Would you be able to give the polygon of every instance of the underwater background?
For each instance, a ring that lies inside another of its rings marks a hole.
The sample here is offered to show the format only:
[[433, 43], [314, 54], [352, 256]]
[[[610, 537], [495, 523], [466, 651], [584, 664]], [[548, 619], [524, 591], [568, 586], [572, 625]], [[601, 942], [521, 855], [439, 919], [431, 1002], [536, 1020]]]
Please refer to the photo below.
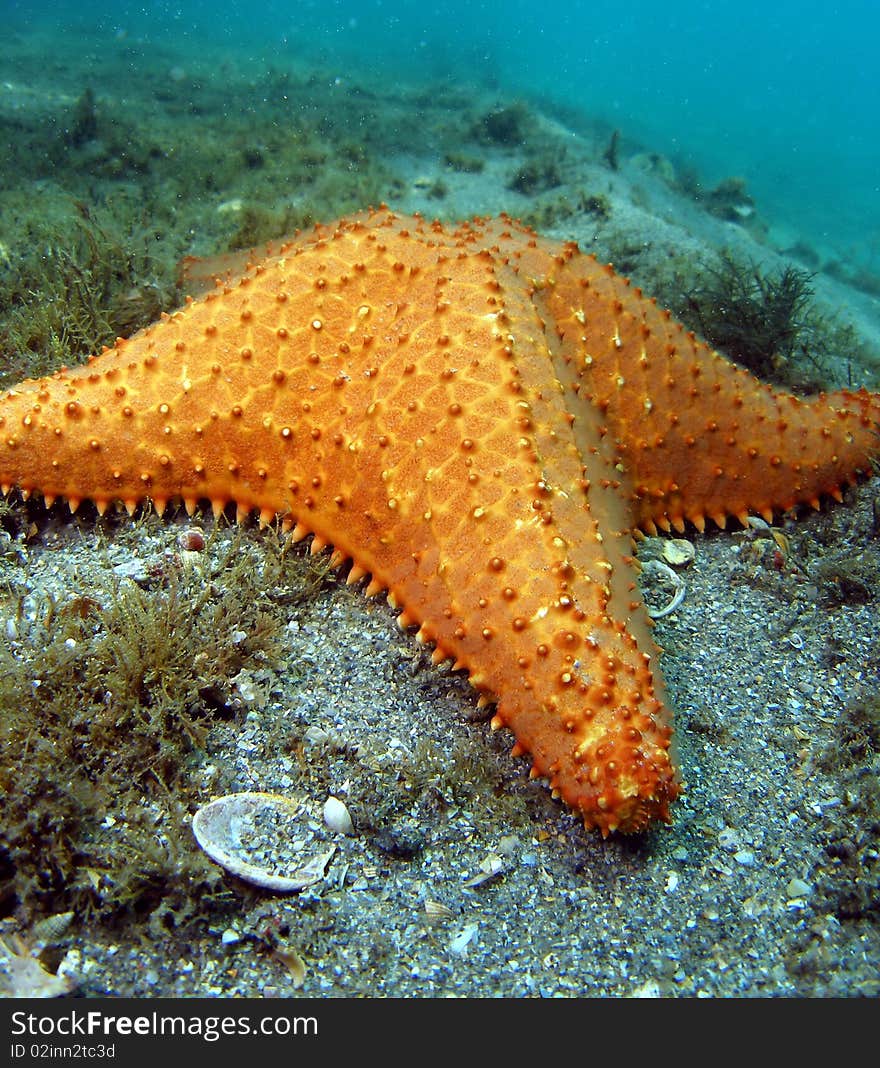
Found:
[[[655, 628], [687, 788], [671, 824], [637, 838], [591, 836], [512, 752], [507, 731], [491, 731], [468, 682], [401, 630], [388, 603], [342, 581], [328, 558], [224, 512], [97, 510], [0, 494], [0, 996], [327, 996], [634, 997], [880, 996], [880, 494], [872, 479], [847, 489], [843, 506], [752, 521], [746, 529], [690, 531], [680, 603]], [[880, 220], [877, 51], [880, 4], [864, 2], [610, 2], [263, 0], [259, 3], [0, 0], [0, 390], [79, 362], [175, 311], [197, 284], [225, 271], [223, 257], [378, 204], [448, 222], [505, 211], [552, 240], [577, 242], [750, 372], [792, 392], [880, 386]], [[271, 897], [223, 875], [195, 844], [190, 815], [210, 797], [244, 788], [301, 797], [308, 845], [323, 841], [327, 794], [346, 797], [358, 833], [335, 838], [336, 853], [319, 888], [297, 897]], [[643, 560], [667, 546], [647, 538]]]
[[708, 183], [732, 174], [743, 177], [762, 211], [797, 230], [805, 241], [841, 252], [872, 270], [880, 268], [880, 65], [876, 61], [880, 29], [880, 7], [869, 0], [804, 5], [800, 0], [753, 0], [589, 2], [534, 3], [523, 0], [453, 0], [423, 4], [408, 0], [266, 0], [259, 4], [215, 4], [206, 0], [128, 5], [105, 1], [88, 3], [3, 2], [5, 26], [25, 30], [42, 24], [63, 36], [67, 25], [94, 29], [95, 41], [123, 37], [143, 44], [147, 61], [152, 42], [180, 51], [181, 61], [204, 60], [214, 42], [278, 64], [295, 56], [337, 69], [340, 80], [367, 74], [408, 83], [472, 85], [551, 101], [593, 119], [602, 119], [672, 158], [678, 167], [693, 166]]

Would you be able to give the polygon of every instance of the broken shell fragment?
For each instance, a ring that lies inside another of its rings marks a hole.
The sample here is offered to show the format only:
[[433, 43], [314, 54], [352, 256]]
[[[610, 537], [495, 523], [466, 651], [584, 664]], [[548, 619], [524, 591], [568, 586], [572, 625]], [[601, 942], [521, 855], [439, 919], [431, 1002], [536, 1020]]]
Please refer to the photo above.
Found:
[[473, 888], [481, 885], [493, 879], [503, 871], [504, 867], [504, 863], [503, 858], [490, 852], [480, 863], [480, 872], [465, 881], [462, 886], [469, 888]]
[[307, 974], [305, 962], [294, 948], [275, 948], [272, 953], [273, 957], [286, 967], [292, 978], [293, 989], [300, 989], [303, 985]]
[[[683, 601], [686, 588], [684, 581], [670, 567], [658, 560], [646, 560], [642, 566], [642, 591], [645, 598], [647, 615], [652, 619], [660, 619], [672, 613]], [[671, 597], [664, 606], [656, 607], [651, 603], [654, 597], [659, 597], [659, 590], [672, 589]]]
[[0, 997], [21, 998], [53, 998], [65, 996], [75, 990], [79, 983], [74, 977], [62, 972], [63, 960], [57, 973], [50, 972], [34, 953], [33, 948], [29, 946], [18, 936], [10, 935], [8, 943], [0, 939]]
[[323, 816], [325, 824], [330, 830], [350, 836], [354, 830], [352, 819], [346, 805], [339, 799], [331, 795], [326, 800], [323, 807]]
[[305, 849], [313, 840], [305, 838], [299, 802], [280, 795], [255, 792], [241, 792], [220, 797], [200, 808], [193, 816], [192, 829], [198, 844], [209, 857], [226, 870], [252, 885], [279, 892], [297, 891], [317, 883], [324, 877], [336, 846], [320, 854], [308, 854]]
[[424, 903], [424, 911], [426, 919], [429, 924], [437, 924], [449, 919], [454, 915], [453, 910], [443, 903], [428, 898]]

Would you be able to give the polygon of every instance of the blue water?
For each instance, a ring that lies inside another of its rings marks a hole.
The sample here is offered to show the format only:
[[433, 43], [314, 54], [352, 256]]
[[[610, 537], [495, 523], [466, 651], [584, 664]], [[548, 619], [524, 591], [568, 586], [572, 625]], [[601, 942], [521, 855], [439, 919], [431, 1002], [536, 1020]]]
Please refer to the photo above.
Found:
[[446, 79], [497, 86], [499, 90], [552, 98], [609, 122], [649, 147], [695, 165], [706, 184], [734, 174], [744, 177], [762, 215], [794, 226], [806, 237], [880, 270], [880, 3], [876, 0], [811, 3], [807, 0], [598, 0], [537, 3], [533, 0], [381, 0], [262, 0], [258, 3], [220, 5], [213, 0], [186, 0], [125, 5], [104, 0], [88, 4], [4, 1], [3, 10], [19, 26], [30, 20], [89, 20], [98, 35], [116, 32], [179, 43], [183, 49], [205, 52], [216, 39], [235, 43], [244, 51], [270, 57], [310, 55], [345, 74], [353, 65], [379, 71], [391, 82]]

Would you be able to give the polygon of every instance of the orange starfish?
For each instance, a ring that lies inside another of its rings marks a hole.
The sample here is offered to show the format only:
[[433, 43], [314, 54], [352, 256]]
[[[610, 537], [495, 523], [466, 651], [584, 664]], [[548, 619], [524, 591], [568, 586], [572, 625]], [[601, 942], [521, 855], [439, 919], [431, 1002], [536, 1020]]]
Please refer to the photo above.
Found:
[[349, 583], [369, 574], [368, 595], [385, 589], [403, 624], [419, 624], [419, 638], [435, 644], [434, 660], [453, 659], [516, 736], [515, 752], [531, 754], [534, 774], [548, 776], [552, 789], [602, 833], [640, 830], [654, 818], [666, 819], [680, 787], [670, 749], [672, 735], [647, 618], [636, 591], [631, 533], [764, 514], [832, 494], [869, 467], [880, 410], [878, 394], [844, 392], [806, 402], [772, 391], [709, 350], [627, 282], [571, 245], [543, 240], [505, 218], [446, 228], [382, 210], [324, 226], [283, 246], [175, 314], [72, 371], [21, 384], [0, 398], [0, 486], [78, 502], [90, 497], [101, 512], [115, 499], [131, 510], [149, 496], [160, 513], [170, 498], [181, 498], [190, 512], [205, 498], [218, 513], [232, 500], [241, 518], [256, 509], [262, 524], [279, 515], [297, 539], [313, 534], [312, 552], [332, 544], [334, 565], [350, 559]]

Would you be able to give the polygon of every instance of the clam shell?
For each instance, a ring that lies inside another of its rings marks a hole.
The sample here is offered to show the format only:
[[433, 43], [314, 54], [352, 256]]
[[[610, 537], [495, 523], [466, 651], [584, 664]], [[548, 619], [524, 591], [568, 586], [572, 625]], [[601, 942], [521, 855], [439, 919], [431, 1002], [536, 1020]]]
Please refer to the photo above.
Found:
[[289, 892], [303, 889], [321, 880], [335, 851], [335, 846], [322, 853], [308, 855], [297, 846], [305, 827], [299, 822], [300, 806], [299, 801], [279, 795], [255, 792], [241, 792], [220, 797], [200, 808], [193, 816], [192, 829], [198, 844], [209, 857], [230, 873], [253, 885], [279, 892]]

